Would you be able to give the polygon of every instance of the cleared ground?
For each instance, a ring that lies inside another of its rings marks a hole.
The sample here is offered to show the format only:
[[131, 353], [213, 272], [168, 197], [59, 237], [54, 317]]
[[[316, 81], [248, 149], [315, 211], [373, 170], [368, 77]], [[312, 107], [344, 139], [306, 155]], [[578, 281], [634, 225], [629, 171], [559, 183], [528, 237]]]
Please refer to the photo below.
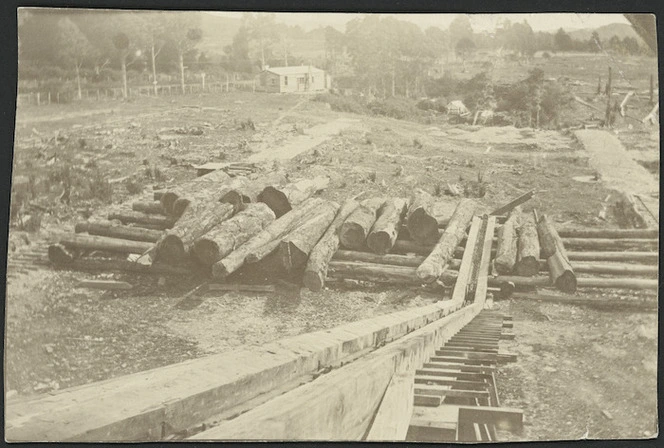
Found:
[[[195, 177], [195, 164], [211, 161], [240, 161], [252, 154], [287, 145], [293, 139], [304, 139], [312, 126], [342, 120], [349, 125], [324, 142], [288, 160], [265, 162], [266, 167], [281, 166], [294, 177], [330, 175], [330, 187], [322, 196], [339, 201], [359, 193], [407, 196], [417, 186], [439, 195], [449, 215], [460, 198], [444, 195], [448, 184], [459, 184], [470, 197], [486, 193], [477, 199], [490, 209], [534, 188], [538, 194], [527, 205], [551, 216], [556, 222], [583, 226], [617, 227], [610, 215], [607, 223], [597, 217], [609, 189], [601, 183], [577, 183], [573, 177], [594, 175], [588, 156], [571, 134], [525, 129], [434, 125], [332, 112], [322, 103], [304, 101], [302, 96], [235, 93], [166, 98], [147, 98], [127, 103], [106, 103], [43, 107], [18, 111], [14, 175], [35, 174], [39, 193], [34, 201], [51, 212], [44, 215], [40, 235], [11, 229], [9, 258], [38, 244], [49, 231], [73, 230], [73, 223], [90, 215], [103, 217], [108, 209], [141, 193], [127, 187], [128, 180], [143, 187], [144, 191]], [[102, 292], [74, 288], [75, 282], [92, 274], [34, 270], [9, 281], [7, 295], [6, 381], [10, 395], [38, 394], [182, 361], [203, 355], [261, 343], [438, 300], [440, 296], [413, 289], [328, 289], [316, 294], [304, 290], [299, 302], [279, 296], [207, 293], [201, 305], [188, 311], [174, 307], [200, 280], [167, 279], [161, 287], [155, 278], [115, 275], [109, 277], [137, 285], [132, 291]], [[522, 407], [529, 419], [525, 439], [561, 438], [560, 428], [569, 428], [569, 438], [580, 438], [588, 429], [588, 437], [631, 437], [654, 433], [656, 382], [656, 314], [632, 315], [567, 306], [526, 304], [514, 301], [496, 304], [513, 314], [517, 339], [509, 349], [519, 354], [519, 362], [504, 369], [498, 382], [504, 406]], [[86, 193], [84, 181], [71, 191], [75, 199], [70, 206], [56, 201], [63, 188], [49, 173], [61, 162], [77, 167], [76, 176], [114, 179], [111, 205]], [[200, 126], [203, 135], [179, 134], [175, 130]], [[656, 130], [642, 127], [629, 131], [649, 138]], [[67, 139], [60, 143], [44, 143], [58, 132]], [[633, 298], [634, 294], [604, 291], [600, 294]], [[640, 150], [649, 154], [659, 149], [651, 146]], [[250, 119], [256, 130], [241, 125]], [[607, 410], [613, 418], [604, 417], [600, 411]]]

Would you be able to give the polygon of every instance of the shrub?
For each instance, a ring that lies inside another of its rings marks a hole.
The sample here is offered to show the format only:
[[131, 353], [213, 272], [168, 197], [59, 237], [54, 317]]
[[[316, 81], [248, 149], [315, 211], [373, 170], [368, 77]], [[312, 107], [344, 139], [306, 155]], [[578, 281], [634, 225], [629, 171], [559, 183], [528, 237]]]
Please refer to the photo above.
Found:
[[105, 202], [110, 202], [112, 197], [112, 186], [108, 180], [108, 179], [100, 175], [95, 175], [90, 182], [89, 189], [90, 197], [92, 198], [99, 199]]
[[329, 93], [316, 95], [313, 100], [320, 102], [328, 103], [333, 110], [341, 112], [347, 112], [359, 114], [363, 114], [368, 111], [360, 98], [353, 96], [348, 96], [336, 95]]
[[390, 97], [382, 100], [377, 99], [369, 103], [368, 107], [371, 112], [377, 115], [380, 115], [398, 119], [403, 119], [419, 115], [418, 110], [412, 102], [404, 98]]

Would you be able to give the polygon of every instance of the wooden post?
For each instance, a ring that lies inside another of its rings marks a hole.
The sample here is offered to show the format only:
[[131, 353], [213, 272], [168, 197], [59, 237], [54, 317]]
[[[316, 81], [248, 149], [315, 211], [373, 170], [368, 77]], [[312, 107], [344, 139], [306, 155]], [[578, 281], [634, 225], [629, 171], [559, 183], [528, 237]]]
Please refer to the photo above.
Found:
[[226, 74], [226, 91], [228, 94], [229, 90], [229, 76], [230, 75]]
[[650, 78], [649, 97], [649, 104], [652, 105], [654, 104], [654, 77], [651, 73]]
[[49, 90], [48, 95], [48, 103], [50, 106], [51, 102], [51, 93]]
[[606, 85], [607, 104], [605, 118], [605, 127], [611, 128], [611, 91], [612, 71], [610, 66], [609, 68], [607, 86]]
[[40, 96], [40, 92], [37, 92], [36, 96], [37, 100], [37, 104], [38, 106], [41, 105]]
[[59, 103], [60, 103], [60, 94], [58, 91], [56, 94], [56, 102]]

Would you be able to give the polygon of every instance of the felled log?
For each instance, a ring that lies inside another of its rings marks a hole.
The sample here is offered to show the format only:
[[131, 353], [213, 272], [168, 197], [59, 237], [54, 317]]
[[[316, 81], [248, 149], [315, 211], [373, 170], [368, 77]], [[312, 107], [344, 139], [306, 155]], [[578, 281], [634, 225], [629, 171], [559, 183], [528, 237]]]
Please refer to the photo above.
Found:
[[339, 208], [339, 204], [332, 202], [332, 207], [293, 230], [279, 243], [278, 249], [280, 258], [285, 269], [288, 272], [298, 271], [306, 265], [309, 255], [332, 222]]
[[220, 224], [194, 242], [192, 252], [203, 265], [210, 266], [222, 259], [262, 230], [276, 219], [274, 213], [265, 203], [252, 203], [245, 209], [226, 221]]
[[[329, 262], [328, 275], [329, 278], [340, 279], [351, 279], [370, 282], [412, 286], [415, 285], [421, 286], [424, 282], [417, 276], [416, 268], [412, 267], [399, 266], [347, 261], [337, 261], [333, 260]], [[457, 273], [454, 271], [446, 271], [441, 277], [446, 280], [455, 280]]]
[[498, 215], [502, 215], [509, 212], [516, 207], [526, 202], [533, 197], [535, 192], [532, 190], [522, 195], [505, 205], [500, 207], [492, 212], [491, 215], [494, 216]]
[[231, 177], [221, 170], [217, 170], [188, 182], [182, 184], [175, 188], [164, 191], [159, 199], [166, 213], [172, 213], [173, 209], [172, 208], [176, 200], [181, 197], [186, 197], [193, 189], [213, 189], [220, 186], [229, 181]]
[[93, 258], [65, 259], [59, 258], [59, 254], [52, 257], [51, 246], [49, 249], [49, 260], [57, 267], [71, 270], [89, 272], [128, 272], [140, 274], [163, 275], [178, 275], [191, 277], [196, 271], [192, 265], [184, 265], [174, 266], [160, 263], [156, 263], [151, 265], [146, 265], [122, 259]]
[[154, 201], [152, 202], [136, 202], [132, 203], [132, 210], [134, 211], [141, 212], [149, 214], [166, 214], [160, 201]]
[[565, 238], [563, 241], [566, 247], [580, 249], [605, 250], [624, 250], [628, 249], [649, 250], [655, 251], [658, 250], [659, 243], [658, 239], [632, 238], [617, 239], [613, 238]]
[[137, 241], [149, 242], [156, 243], [163, 235], [163, 231], [152, 230], [122, 225], [115, 225], [109, 222], [80, 222], [75, 225], [75, 233], [87, 233], [91, 235], [103, 236], [128, 240]]
[[534, 294], [530, 293], [516, 293], [511, 297], [517, 300], [530, 300], [540, 302], [558, 303], [579, 306], [589, 306], [612, 310], [619, 310], [632, 309], [636, 310], [657, 312], [658, 304], [656, 300], [649, 300], [647, 301], [635, 299], [613, 299], [607, 298], [595, 299], [584, 297], [578, 297], [566, 295], [557, 295], [538, 293]]
[[[339, 261], [347, 261], [369, 263], [389, 265], [411, 267], [417, 267], [424, 261], [426, 257], [415, 255], [386, 254], [382, 255], [366, 252], [339, 250], [332, 256], [332, 260]], [[459, 269], [462, 260], [454, 259], [449, 262], [448, 267], [452, 269]]]
[[274, 212], [278, 219], [279, 218], [310, 197], [314, 194], [327, 188], [329, 182], [329, 178], [321, 176], [311, 179], [306, 179], [290, 183], [282, 187], [269, 186], [265, 187], [257, 197], [258, 201], [266, 203]]
[[366, 239], [367, 246], [375, 253], [380, 254], [385, 254], [391, 250], [397, 238], [398, 231], [400, 230], [404, 215], [407, 209], [407, 203], [405, 199], [399, 198], [390, 198], [384, 204]]
[[232, 204], [224, 204], [212, 201], [212, 202], [201, 201], [199, 202], [190, 204], [171, 230], [170, 230], [155, 244], [153, 260], [160, 260], [169, 263], [175, 263], [183, 260], [190, 250], [193, 245], [195, 240], [201, 237], [225, 220], [231, 217], [234, 210]]
[[593, 252], [575, 252], [569, 251], [567, 253], [570, 261], [613, 261], [630, 262], [653, 263], [657, 263], [659, 258], [659, 252], [615, 252], [605, 251]]
[[551, 283], [564, 292], [571, 293], [575, 292], [577, 284], [576, 276], [570, 263], [562, 241], [553, 224], [546, 215], [542, 215], [537, 225], [538, 232], [541, 249], [540, 250], [542, 256], [547, 259]]
[[273, 172], [268, 174], [260, 176], [259, 178], [249, 182], [245, 185], [231, 189], [220, 198], [221, 202], [225, 202], [233, 204], [237, 210], [242, 209], [244, 204], [258, 202], [258, 196], [265, 188], [270, 187], [277, 189], [281, 187], [287, 183], [287, 179], [283, 173], [279, 172]]
[[134, 223], [150, 225], [156, 228], [164, 229], [171, 228], [174, 224], [176, 220], [173, 217], [156, 215], [132, 211], [124, 211], [126, 212], [114, 213], [110, 213], [107, 218], [111, 221], [116, 219], [125, 224]]
[[342, 225], [339, 232], [339, 238], [342, 246], [349, 249], [362, 249], [366, 247], [366, 239], [382, 207], [385, 202], [385, 198], [373, 198], [362, 201], [358, 207], [350, 214]]
[[224, 278], [233, 273], [243, 265], [247, 256], [255, 250], [268, 243], [281, 238], [293, 229], [307, 220], [315, 216], [319, 213], [319, 209], [329, 202], [319, 198], [310, 198], [294, 209], [274, 221], [256, 235], [250, 239], [227, 256], [213, 265], [212, 270], [212, 275], [216, 278]]
[[313, 291], [320, 291], [324, 285], [329, 263], [339, 246], [339, 234], [341, 227], [350, 214], [360, 205], [355, 199], [347, 199], [337, 213], [333, 221], [311, 252], [309, 256], [303, 277], [303, 282], [304, 286]]
[[154, 191], [153, 195], [153, 199], [156, 201], [160, 201], [160, 200], [164, 193], [164, 191], [160, 191], [162, 190], [158, 191]]
[[575, 272], [582, 273], [608, 274], [615, 275], [622, 275], [626, 276], [633, 275], [657, 276], [659, 271], [657, 266], [647, 265], [639, 265], [624, 263], [616, 263], [612, 264], [602, 263], [595, 263], [575, 262], [571, 264]]
[[517, 259], [514, 269], [515, 274], [521, 276], [533, 276], [537, 274], [539, 269], [540, 248], [536, 223], [533, 215], [529, 214], [523, 218], [519, 232]]
[[392, 249], [391, 253], [402, 253], [400, 254], [412, 253], [425, 256], [430, 254], [435, 245], [433, 244], [420, 244], [410, 240], [403, 240], [397, 239]]
[[90, 250], [96, 250], [121, 253], [130, 253], [141, 254], [153, 247], [153, 243], [128, 240], [98, 236], [94, 236], [78, 234], [71, 234], [60, 237], [59, 243], [63, 246], [69, 249]]
[[494, 265], [498, 273], [503, 274], [508, 274], [512, 272], [517, 259], [518, 245], [518, 230], [520, 225], [521, 213], [520, 207], [516, 206], [510, 213], [509, 217], [505, 222], [498, 230], [498, 237], [496, 251], [496, 255], [494, 259]]
[[457, 205], [448, 224], [439, 240], [425, 260], [417, 269], [417, 274], [420, 280], [430, 283], [436, 280], [440, 277], [449, 261], [452, 259], [456, 248], [466, 234], [466, 230], [472, 219], [477, 206], [474, 200], [468, 199], [462, 199]]
[[[189, 204], [201, 201], [217, 201], [221, 202], [221, 198], [229, 191], [240, 188], [250, 183], [248, 177], [236, 177], [228, 181], [221, 184], [213, 184], [214, 186], [210, 188], [209, 183], [200, 182], [193, 184], [191, 191], [184, 194], [175, 201], [172, 206], [171, 213], [174, 216], [181, 216], [184, 212]], [[238, 211], [239, 207], [234, 209]]]
[[[631, 289], [658, 290], [658, 279], [613, 278], [591, 277], [579, 277], [577, 280], [577, 287], [581, 288], [588, 287], [596, 288], [623, 289]], [[544, 276], [530, 277], [508, 276], [499, 276], [495, 277], [489, 277], [489, 286], [496, 286], [500, 287], [502, 283], [512, 282], [515, 286], [542, 287], [550, 286], [550, 279]]]
[[564, 228], [558, 230], [559, 236], [563, 238], [659, 238], [659, 229], [610, 229]]
[[433, 212], [434, 198], [428, 193], [421, 189], [416, 189], [410, 199], [406, 217], [406, 226], [412, 240], [419, 243], [434, 243], [439, 239], [438, 222]]
[[109, 290], [127, 290], [132, 289], [132, 285], [126, 282], [121, 281], [107, 280], [81, 280], [75, 287], [82, 288], [98, 289]]

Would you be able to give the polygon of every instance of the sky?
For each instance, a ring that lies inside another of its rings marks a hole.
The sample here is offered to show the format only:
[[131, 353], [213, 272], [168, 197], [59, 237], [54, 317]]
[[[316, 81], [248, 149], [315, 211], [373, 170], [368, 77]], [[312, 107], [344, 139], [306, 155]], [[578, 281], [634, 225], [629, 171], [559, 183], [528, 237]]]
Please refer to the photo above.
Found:
[[[613, 23], [629, 23], [622, 14], [565, 13], [533, 13], [529, 14], [467, 14], [475, 31], [494, 31], [497, 24], [506, 18], [513, 22], [520, 22], [526, 19], [534, 31], [551, 31], [561, 27], [567, 30], [571, 30], [583, 28], [594, 28]], [[350, 13], [276, 13], [277, 21], [292, 25], [299, 25], [306, 31], [322, 26], [332, 26], [342, 31], [345, 29], [345, 23], [357, 15]], [[442, 28], [447, 28], [457, 14], [385, 14], [395, 16], [402, 20], [407, 20], [417, 24], [424, 29], [430, 26], [438, 26]], [[242, 17], [242, 12], [212, 12], [219, 15], [238, 18]]]

